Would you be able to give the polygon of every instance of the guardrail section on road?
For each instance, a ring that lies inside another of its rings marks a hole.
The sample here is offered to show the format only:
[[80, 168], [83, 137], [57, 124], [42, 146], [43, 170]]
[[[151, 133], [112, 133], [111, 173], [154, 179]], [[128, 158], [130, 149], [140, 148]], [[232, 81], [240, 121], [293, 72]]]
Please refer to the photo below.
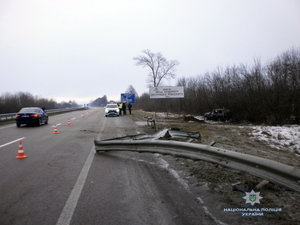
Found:
[[289, 189], [300, 193], [300, 169], [270, 160], [229, 150], [196, 143], [191, 143], [175, 141], [171, 141], [157, 140], [157, 137], [151, 136], [149, 135], [148, 137], [138, 138], [127, 137], [107, 140], [95, 140], [94, 143], [96, 152], [117, 151], [125, 151], [157, 153], [196, 160], [204, 160], [222, 165], [233, 169], [240, 170], [264, 179], [278, 184], [284, 186]]

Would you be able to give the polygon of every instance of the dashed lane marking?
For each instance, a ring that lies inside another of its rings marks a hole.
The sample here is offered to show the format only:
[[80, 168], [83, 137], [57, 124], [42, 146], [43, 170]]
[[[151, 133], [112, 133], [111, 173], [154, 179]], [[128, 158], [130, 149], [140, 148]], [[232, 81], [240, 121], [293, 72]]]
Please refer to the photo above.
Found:
[[13, 125], [1, 127], [0, 128], [1, 129], [10, 128], [11, 127], [15, 127], [16, 125], [15, 124]]
[[2, 145], [0, 145], [0, 149], [1, 148], [14, 143], [22, 140], [26, 138], [24, 137], [20, 138], [15, 140]]
[[62, 124], [60, 123], [54, 125], [51, 127], [55, 127], [55, 125], [58, 126]]

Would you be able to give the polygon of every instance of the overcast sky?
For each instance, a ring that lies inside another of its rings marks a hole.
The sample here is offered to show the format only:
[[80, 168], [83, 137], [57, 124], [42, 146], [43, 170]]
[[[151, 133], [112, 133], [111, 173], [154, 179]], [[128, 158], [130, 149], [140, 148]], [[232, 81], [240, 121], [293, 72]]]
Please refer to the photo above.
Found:
[[[175, 59], [181, 62], [176, 71], [177, 77], [195, 77], [208, 71], [212, 72], [218, 68], [241, 64], [252, 65], [254, 58], [260, 58], [263, 64], [270, 61], [285, 51], [300, 47], [300, 0], [111, 0], [107, 1], [99, 0], [0, 0], [0, 94], [24, 91], [45, 98], [52, 98], [59, 102], [73, 100], [81, 104], [88, 103], [92, 100], [107, 94], [108, 100], [118, 100], [130, 84], [135, 88], [139, 95], [149, 91], [147, 84], [148, 69], [136, 66], [133, 57], [141, 55], [143, 50], [148, 49], [154, 53], [160, 52], [169, 60]], [[170, 83], [166, 82], [165, 85], [174, 85], [177, 79]]]

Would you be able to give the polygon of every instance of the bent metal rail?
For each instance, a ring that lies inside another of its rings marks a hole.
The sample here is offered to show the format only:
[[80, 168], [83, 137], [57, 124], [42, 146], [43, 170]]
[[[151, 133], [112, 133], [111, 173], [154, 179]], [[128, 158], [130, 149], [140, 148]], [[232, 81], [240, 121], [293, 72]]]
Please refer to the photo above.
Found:
[[117, 151], [125, 151], [157, 153], [196, 160], [204, 160], [222, 165], [233, 169], [240, 170], [283, 186], [289, 189], [300, 193], [300, 169], [270, 160], [225, 149], [213, 147], [208, 145], [175, 141], [168, 141], [149, 139], [151, 140], [123, 140], [117, 139], [115, 140], [111, 139], [102, 141], [94, 140], [96, 152]]

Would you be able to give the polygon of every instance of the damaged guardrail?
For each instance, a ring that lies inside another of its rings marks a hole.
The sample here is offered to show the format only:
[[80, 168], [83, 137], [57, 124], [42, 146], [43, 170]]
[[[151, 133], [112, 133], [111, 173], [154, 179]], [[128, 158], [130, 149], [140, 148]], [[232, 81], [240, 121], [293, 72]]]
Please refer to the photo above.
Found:
[[116, 138], [118, 139], [102, 140], [95, 140], [94, 143], [96, 152], [119, 151], [125, 151], [157, 153], [165, 155], [170, 155], [177, 157], [188, 158], [194, 160], [204, 160], [222, 165], [234, 169], [242, 171], [284, 186], [289, 189], [300, 193], [300, 169], [270, 160], [254, 156], [232, 151], [226, 149], [218, 148], [207, 145], [183, 142], [175, 141], [156, 140], [158, 138], [150, 135], [135, 135], [135, 136]]
[[173, 129], [168, 129], [166, 133], [167, 138], [168, 136], [174, 138], [188, 139], [190, 141], [195, 141], [193, 140], [200, 141], [201, 139], [201, 137], [200, 132], [189, 132], [181, 131], [180, 129], [172, 128]]

